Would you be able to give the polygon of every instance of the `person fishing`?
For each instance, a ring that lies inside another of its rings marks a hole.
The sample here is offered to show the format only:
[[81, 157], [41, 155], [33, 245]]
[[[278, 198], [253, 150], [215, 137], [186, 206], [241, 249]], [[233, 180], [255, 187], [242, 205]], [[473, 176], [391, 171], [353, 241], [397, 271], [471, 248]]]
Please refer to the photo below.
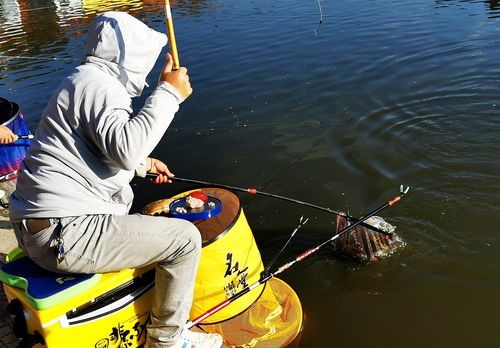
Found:
[[126, 13], [118, 12], [106, 12], [96, 17], [89, 28], [85, 61], [63, 80], [52, 96], [42, 114], [40, 123], [27, 155], [21, 166], [16, 190], [10, 198], [10, 218], [20, 247], [40, 266], [51, 271], [65, 273], [101, 273], [156, 264], [154, 300], [147, 329], [146, 347], [221, 347], [223, 338], [216, 334], [197, 333], [184, 329], [192, 302], [195, 278], [201, 250], [201, 238], [197, 227], [185, 220], [136, 214], [129, 214], [133, 193], [129, 183], [135, 175], [145, 177], [147, 173], [159, 174], [153, 181], [158, 184], [170, 183], [173, 175], [165, 163], [149, 156], [166, 131], [183, 101], [193, 93], [186, 67], [172, 70], [172, 56], [168, 54], [157, 85], [139, 112], [133, 114], [131, 99], [140, 96], [146, 84], [146, 77], [152, 69], [162, 49], [167, 43], [167, 37]]

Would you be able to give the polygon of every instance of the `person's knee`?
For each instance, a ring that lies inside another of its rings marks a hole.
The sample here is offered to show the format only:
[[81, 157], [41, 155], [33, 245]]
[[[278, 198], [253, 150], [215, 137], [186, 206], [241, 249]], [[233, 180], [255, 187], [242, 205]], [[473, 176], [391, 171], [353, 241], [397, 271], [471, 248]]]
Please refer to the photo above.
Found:
[[[182, 219], [176, 227], [181, 230], [177, 234], [175, 245], [175, 251], [164, 260], [170, 264], [175, 263], [181, 263], [187, 260], [197, 260], [201, 254], [202, 242], [201, 235], [199, 231], [196, 226], [189, 222]], [[168, 249], [172, 250], [171, 248]]]
[[186, 234], [186, 238], [188, 238], [192, 244], [195, 249], [199, 251], [202, 247], [202, 240], [200, 231], [199, 231], [195, 225], [191, 223], [186, 221], [185, 232]]

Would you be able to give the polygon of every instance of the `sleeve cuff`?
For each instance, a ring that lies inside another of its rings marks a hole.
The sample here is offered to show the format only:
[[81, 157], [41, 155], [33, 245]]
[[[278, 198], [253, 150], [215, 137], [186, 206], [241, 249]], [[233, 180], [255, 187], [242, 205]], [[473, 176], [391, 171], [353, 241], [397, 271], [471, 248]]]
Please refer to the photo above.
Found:
[[186, 99], [182, 97], [178, 90], [171, 84], [165, 81], [160, 81], [157, 87], [173, 95], [179, 104], [180, 104]]
[[135, 176], [145, 178], [147, 173], [148, 168], [147, 167], [147, 159], [144, 159], [138, 166], [135, 170]]

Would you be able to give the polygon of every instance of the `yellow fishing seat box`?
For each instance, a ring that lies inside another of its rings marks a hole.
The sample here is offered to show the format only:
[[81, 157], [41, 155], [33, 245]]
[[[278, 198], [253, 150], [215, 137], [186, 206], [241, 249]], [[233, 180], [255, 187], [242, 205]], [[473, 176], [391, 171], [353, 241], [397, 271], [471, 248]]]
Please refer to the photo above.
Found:
[[146, 324], [149, 319], [149, 313], [152, 303], [155, 271], [154, 265], [138, 269], [126, 269], [121, 271], [102, 274], [56, 274], [42, 269], [27, 257], [22, 255], [9, 258], [9, 262], [3, 265], [0, 270], [0, 276], [9, 305], [9, 311], [14, 317], [14, 332], [21, 340], [21, 347], [74, 348], [107, 348], [120, 347], [135, 348], [144, 346], [146, 336]]

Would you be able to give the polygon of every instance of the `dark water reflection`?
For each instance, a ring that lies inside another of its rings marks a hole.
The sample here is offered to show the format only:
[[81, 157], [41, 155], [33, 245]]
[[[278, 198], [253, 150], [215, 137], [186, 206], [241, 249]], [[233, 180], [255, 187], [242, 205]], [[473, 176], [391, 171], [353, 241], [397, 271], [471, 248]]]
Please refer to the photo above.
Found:
[[[401, 183], [413, 186], [410, 195], [398, 206], [383, 213], [407, 244], [389, 259], [367, 266], [348, 265], [333, 259], [327, 250], [282, 276], [298, 291], [306, 313], [306, 324], [301, 346], [310, 347], [341, 345], [350, 347], [497, 346], [500, 337], [499, 262], [500, 185], [499, 104], [500, 78], [500, 5], [498, 1], [374, 1], [359, 3], [348, 1], [322, 1], [323, 23], [319, 26], [320, 12], [316, 1], [175, 1], [173, 10], [182, 64], [188, 66], [195, 93], [182, 108], [154, 155], [165, 160], [177, 175], [242, 186], [249, 186], [361, 215], [394, 195]], [[0, 95], [18, 101], [32, 129], [36, 128], [41, 111], [60, 79], [80, 60], [87, 26], [97, 12], [107, 9], [124, 9], [159, 30], [164, 30], [163, 4], [151, 1], [4, 1], [0, 1]], [[240, 195], [265, 261], [272, 257], [302, 214], [312, 218], [291, 246], [284, 260], [332, 236], [334, 216], [270, 199]], [[146, 203], [185, 188], [179, 184], [159, 188], [143, 181], [135, 182], [136, 212]], [[149, 78], [154, 81], [162, 66], [160, 60]], [[143, 98], [134, 102], [137, 110]]]

